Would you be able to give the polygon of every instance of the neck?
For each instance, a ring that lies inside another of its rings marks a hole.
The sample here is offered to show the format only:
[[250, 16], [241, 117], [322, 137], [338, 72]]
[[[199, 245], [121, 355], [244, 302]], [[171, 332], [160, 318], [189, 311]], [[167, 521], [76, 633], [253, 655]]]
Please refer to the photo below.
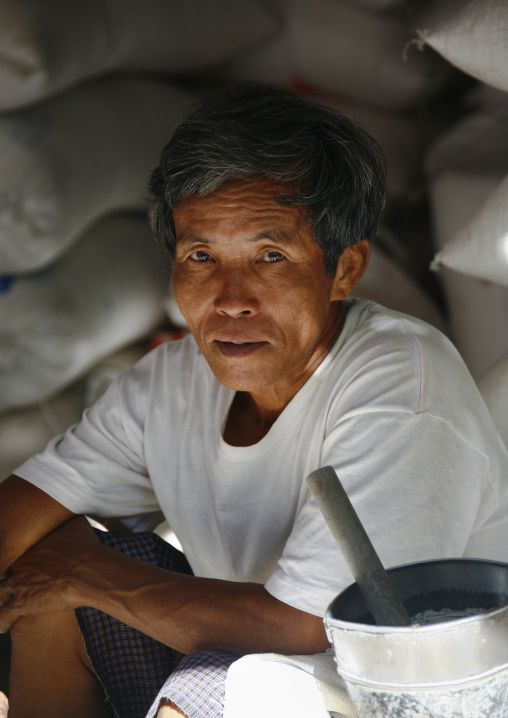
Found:
[[291, 374], [278, 384], [258, 392], [250, 392], [249, 395], [259, 414], [267, 420], [272, 419], [272, 424], [293, 398], [313, 374], [329, 353], [341, 333], [346, 317], [346, 310], [341, 302], [334, 302], [330, 308], [330, 313], [327, 325], [319, 341], [303, 366]]
[[227, 443], [236, 446], [246, 446], [254, 444], [261, 440], [268, 432], [282, 412], [315, 371], [328, 354], [341, 332], [346, 318], [346, 311], [340, 301], [331, 306], [332, 314], [329, 328], [323, 335], [323, 339], [304, 367], [292, 376], [288, 377], [282, 385], [277, 385], [258, 392], [236, 392], [228, 417], [224, 433], [224, 438]]

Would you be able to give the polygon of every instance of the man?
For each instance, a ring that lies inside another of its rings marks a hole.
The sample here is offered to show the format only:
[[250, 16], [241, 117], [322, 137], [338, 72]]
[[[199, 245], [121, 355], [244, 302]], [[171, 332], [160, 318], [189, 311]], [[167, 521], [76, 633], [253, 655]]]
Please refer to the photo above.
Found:
[[[330, 600], [353, 580], [304, 480], [318, 466], [334, 465], [385, 565], [461, 555], [506, 560], [508, 534], [507, 453], [465, 367], [452, 345], [430, 326], [366, 301], [346, 299], [364, 272], [384, 200], [384, 160], [375, 142], [351, 120], [278, 89], [246, 84], [202, 103], [173, 134], [150, 181], [149, 208], [154, 234], [174, 256], [173, 291], [193, 334], [184, 340], [159, 347], [116, 381], [76, 427], [51, 442], [46, 452], [31, 459], [0, 487], [0, 573], [7, 572], [0, 586], [0, 629], [13, 631], [11, 718], [53, 716], [131, 716], [151, 716], [221, 716], [225, 672], [237, 656], [250, 653], [315, 654], [328, 648], [322, 618]], [[181, 541], [185, 557], [151, 535], [96, 534], [77, 513], [122, 516], [152, 511], [160, 506]]]

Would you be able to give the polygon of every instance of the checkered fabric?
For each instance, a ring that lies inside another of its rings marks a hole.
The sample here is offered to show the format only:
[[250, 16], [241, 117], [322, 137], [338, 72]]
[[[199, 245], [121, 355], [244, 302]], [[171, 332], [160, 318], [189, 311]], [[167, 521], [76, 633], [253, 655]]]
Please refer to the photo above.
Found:
[[[182, 659], [182, 654], [147, 636], [104, 613], [88, 607], [81, 607], [75, 611], [91, 662], [117, 718], [144, 718], [160, 688]], [[150, 532], [130, 533], [96, 531], [103, 543], [116, 549], [125, 554], [180, 573], [192, 574], [191, 568], [183, 554], [156, 535]]]
[[229, 667], [238, 657], [223, 651], [208, 650], [185, 656], [163, 686], [145, 718], [155, 718], [161, 701], [166, 698], [172, 701], [176, 705], [190, 718], [222, 718], [224, 707], [225, 683]]
[[[75, 611], [85, 643], [87, 652], [116, 718], [143, 718], [156, 715], [161, 700], [167, 698], [174, 702], [191, 718], [221, 718], [223, 713], [225, 682], [228, 668], [237, 657], [229, 653], [221, 651], [204, 651], [186, 656], [145, 635], [104, 613], [88, 607], [81, 607]], [[155, 534], [148, 532], [132, 533], [96, 531], [101, 541], [127, 555], [179, 573], [192, 574], [191, 568], [183, 554]]]

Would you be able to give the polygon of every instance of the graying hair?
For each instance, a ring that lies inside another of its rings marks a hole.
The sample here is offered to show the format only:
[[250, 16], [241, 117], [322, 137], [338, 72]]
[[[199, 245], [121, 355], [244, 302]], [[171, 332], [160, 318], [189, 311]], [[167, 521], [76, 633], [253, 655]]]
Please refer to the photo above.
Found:
[[377, 229], [385, 198], [386, 161], [380, 147], [358, 123], [330, 108], [310, 101], [288, 91], [257, 83], [240, 83], [203, 102], [176, 128], [161, 154], [159, 166], [151, 174], [147, 195], [149, 223], [156, 238], [174, 257], [176, 244], [173, 211], [181, 202], [194, 195], [205, 196], [232, 179], [253, 180], [265, 176], [280, 184], [289, 183], [291, 193], [277, 202], [305, 205], [316, 243], [322, 248], [327, 272], [334, 274], [340, 256], [344, 249], [363, 239], [371, 239]]

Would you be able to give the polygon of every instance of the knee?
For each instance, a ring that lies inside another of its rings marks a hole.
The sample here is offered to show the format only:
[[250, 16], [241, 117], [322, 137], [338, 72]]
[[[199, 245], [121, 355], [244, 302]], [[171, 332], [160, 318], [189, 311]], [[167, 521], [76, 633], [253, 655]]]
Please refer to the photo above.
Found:
[[[181, 711], [175, 704], [168, 700], [162, 700], [156, 718], [182, 718], [182, 716], [186, 718], [186, 714]], [[1, 713], [0, 718], [2, 718]]]
[[28, 636], [32, 636], [40, 630], [44, 630], [44, 624], [42, 620], [42, 614], [33, 614], [35, 615], [20, 616], [12, 625], [10, 629], [10, 634], [13, 641], [23, 640], [24, 637]]
[[85, 647], [74, 611], [70, 610], [57, 613], [45, 613], [28, 615], [19, 617], [11, 627], [10, 631], [12, 641], [13, 653], [20, 654], [27, 648], [30, 652], [38, 645], [44, 647], [44, 653], [51, 646], [56, 655], [59, 651], [63, 655], [76, 655], [86, 667], [91, 669], [90, 661], [86, 653]]
[[22, 639], [26, 636], [32, 636], [42, 633], [55, 636], [60, 634], [78, 625], [77, 624], [73, 610], [57, 613], [43, 613], [20, 616], [9, 629], [13, 640]]
[[224, 692], [225, 680], [229, 666], [237, 660], [236, 656], [227, 652], [215, 650], [204, 650], [186, 656], [182, 659], [161, 690], [158, 708], [157, 718], [179, 718], [188, 716], [170, 700], [172, 699], [184, 704], [186, 709], [190, 714], [198, 713], [203, 696], [207, 696], [207, 701], [215, 706], [217, 715], [222, 715], [222, 707], [224, 703]]

